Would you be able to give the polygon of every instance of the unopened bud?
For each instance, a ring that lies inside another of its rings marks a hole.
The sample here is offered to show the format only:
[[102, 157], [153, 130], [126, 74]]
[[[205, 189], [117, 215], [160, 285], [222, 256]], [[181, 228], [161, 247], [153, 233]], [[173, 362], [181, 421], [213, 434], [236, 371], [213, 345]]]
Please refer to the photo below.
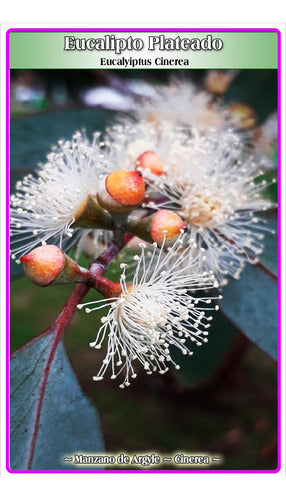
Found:
[[164, 239], [169, 243], [173, 242], [173, 240], [179, 236], [181, 231], [186, 229], [186, 225], [180, 217], [176, 214], [169, 210], [159, 210], [154, 216], [151, 226], [151, 230], [150, 232], [152, 240], [160, 245], [163, 243]]
[[97, 197], [99, 204], [105, 209], [111, 212], [129, 212], [138, 206], [143, 201], [145, 194], [145, 184], [143, 178], [142, 173], [137, 171], [119, 170], [108, 174], [99, 190]]
[[221, 95], [225, 93], [234, 77], [235, 73], [229, 71], [225, 72], [216, 70], [210, 70], [207, 74], [205, 81], [205, 88], [207, 91], [216, 95]]
[[138, 157], [136, 161], [136, 169], [139, 170], [145, 170], [149, 171], [153, 174], [159, 176], [160, 176], [164, 173], [162, 160], [160, 158], [155, 152], [151, 151], [146, 151]]
[[149, 123], [153, 124], [155, 126], [159, 126], [160, 122], [160, 119], [157, 113], [155, 112], [150, 112], [147, 119]]
[[246, 105], [237, 103], [236, 104], [232, 104], [229, 108], [229, 113], [235, 125], [239, 128], [245, 130], [249, 129], [255, 126], [257, 120], [255, 114], [254, 110], [250, 107]]
[[79, 266], [59, 248], [54, 245], [44, 245], [33, 250], [28, 254], [21, 257], [20, 259], [24, 266], [24, 270], [28, 278], [36, 285], [43, 287], [53, 284], [57, 284], [75, 282], [86, 282], [89, 277], [89, 272], [85, 269]]
[[126, 230], [144, 240], [150, 242], [155, 242], [160, 246], [165, 241], [168, 245], [173, 243], [175, 239], [179, 236], [181, 231], [186, 229], [186, 225], [178, 215], [169, 210], [162, 209], [150, 216], [139, 220], [130, 220], [126, 226]]

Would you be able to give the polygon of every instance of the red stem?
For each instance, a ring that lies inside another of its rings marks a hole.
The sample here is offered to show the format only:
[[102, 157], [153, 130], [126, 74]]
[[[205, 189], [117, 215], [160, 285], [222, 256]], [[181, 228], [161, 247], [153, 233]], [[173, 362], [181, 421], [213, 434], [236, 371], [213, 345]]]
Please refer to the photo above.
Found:
[[121, 291], [121, 287], [119, 283], [111, 280], [103, 276], [104, 273], [108, 265], [111, 261], [118, 253], [133, 237], [133, 235], [124, 234], [124, 238], [120, 236], [119, 242], [113, 242], [108, 249], [104, 252], [90, 265], [89, 270], [91, 279], [90, 282], [91, 286], [101, 293], [105, 298], [119, 295]]
[[[33, 462], [37, 438], [40, 424], [41, 414], [46, 387], [51, 366], [59, 343], [62, 336], [73, 317], [77, 309], [77, 305], [79, 304], [90, 289], [90, 286], [83, 284], [78, 284], [64, 306], [61, 312], [50, 328], [41, 334], [42, 335], [51, 332], [54, 336], [49, 356], [44, 369], [40, 385], [35, 417], [34, 427], [29, 449], [27, 469], [32, 469]], [[127, 237], [124, 241], [123, 237], [120, 242], [112, 242], [111, 246], [96, 259], [90, 266], [89, 270], [96, 283], [97, 277], [101, 278], [108, 265], [111, 261], [119, 252], [128, 241]]]
[[78, 284], [72, 294], [66, 303], [63, 309], [58, 317], [48, 330], [44, 332], [53, 331], [54, 338], [46, 365], [44, 369], [39, 390], [39, 396], [37, 404], [33, 433], [30, 445], [27, 469], [31, 469], [33, 460], [40, 421], [42, 406], [49, 373], [52, 362], [61, 337], [77, 309], [79, 303], [90, 289], [84, 284]]
[[124, 242], [120, 243], [113, 241], [109, 247], [90, 265], [89, 269], [91, 273], [92, 276], [94, 272], [94, 269], [96, 269], [100, 266], [103, 272], [105, 271], [108, 265], [115, 256], [116, 256], [126, 243]]

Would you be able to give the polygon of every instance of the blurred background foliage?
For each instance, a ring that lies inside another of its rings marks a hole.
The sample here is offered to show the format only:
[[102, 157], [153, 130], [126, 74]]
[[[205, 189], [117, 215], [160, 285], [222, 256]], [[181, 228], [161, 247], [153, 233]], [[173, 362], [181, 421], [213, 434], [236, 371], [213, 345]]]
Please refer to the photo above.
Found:
[[[219, 454], [224, 457], [223, 463], [211, 467], [218, 469], [275, 469], [277, 453], [277, 366], [269, 354], [275, 357], [276, 323], [276, 264], [277, 242], [273, 236], [267, 240], [265, 254], [262, 258], [259, 280], [246, 269], [245, 280], [229, 285], [227, 309], [216, 315], [209, 339], [209, 343], [196, 351], [193, 359], [182, 357], [178, 361], [182, 369], [175, 372], [171, 370], [165, 375], [148, 377], [143, 370], [128, 390], [119, 390], [117, 384], [107, 378], [99, 383], [94, 383], [91, 379], [102, 360], [101, 353], [89, 348], [89, 342], [93, 341], [99, 324], [99, 312], [90, 316], [78, 311], [65, 335], [65, 346], [82, 388], [93, 401], [99, 413], [107, 452], [145, 452], [172, 453], [183, 450], [187, 455], [196, 452]], [[124, 70], [111, 73], [107, 71], [74, 70], [24, 71], [11, 71], [11, 171], [10, 184], [13, 192], [16, 181], [35, 169], [38, 162], [43, 161], [51, 146], [61, 138], [69, 138], [75, 130], [86, 128], [88, 133], [103, 129], [117, 117], [117, 113], [128, 111], [128, 95], [131, 81], [136, 91], [146, 92], [145, 84], [164, 83], [172, 76], [188, 78], [200, 86], [205, 78], [205, 71]], [[18, 279], [11, 282], [11, 351], [16, 350], [49, 326], [57, 316], [72, 290], [70, 286], [58, 286], [40, 290], [22, 276], [21, 267], [11, 263], [11, 276]], [[253, 106], [260, 124], [276, 109], [277, 89], [276, 71], [264, 70], [244, 70], [238, 74], [222, 99], [225, 103], [240, 102]], [[258, 315], [236, 309], [236, 297], [245, 295], [245, 302], [253, 301], [251, 290], [256, 298], [255, 310]], [[118, 261], [108, 271], [114, 280], [118, 270]], [[277, 191], [272, 186], [267, 196], [277, 199]], [[256, 320], [250, 331], [247, 314]], [[266, 312], [263, 297], [272, 305]], [[275, 213], [270, 222], [271, 228], [276, 226]], [[88, 296], [90, 300], [98, 295], [91, 290]], [[250, 341], [248, 337], [258, 343], [264, 351]], [[80, 264], [88, 265], [82, 256]], [[273, 159], [277, 154], [277, 148], [273, 153]], [[239, 290], [231, 290], [238, 284]]]

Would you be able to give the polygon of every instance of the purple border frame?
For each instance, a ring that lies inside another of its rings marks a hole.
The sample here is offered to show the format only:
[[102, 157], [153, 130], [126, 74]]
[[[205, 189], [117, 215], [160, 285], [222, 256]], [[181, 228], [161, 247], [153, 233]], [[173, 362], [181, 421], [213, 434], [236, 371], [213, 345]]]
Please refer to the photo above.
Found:
[[[33, 474], [38, 473], [79, 474], [90, 473], [94, 474], [115, 473], [137, 473], [141, 474], [160, 473], [214, 474], [231, 474], [235, 473], [246, 474], [268, 473], [272, 474], [280, 472], [281, 466], [281, 32], [275, 28], [217, 28], [213, 29], [199, 28], [131, 28], [71, 28], [12, 28], [6, 31], [6, 470], [11, 473]], [[10, 95], [9, 50], [9, 35], [13, 32], [125, 32], [248, 32], [275, 32], [277, 36], [277, 54], [278, 58], [277, 65], [277, 99], [278, 126], [277, 149], [278, 177], [278, 225], [277, 229], [278, 239], [277, 255], [278, 259], [278, 302], [277, 325], [278, 343], [277, 372], [278, 376], [277, 385], [278, 396], [277, 409], [277, 440], [278, 444], [277, 453], [277, 468], [273, 470], [162, 470], [67, 470], [12, 470], [9, 466], [9, 369], [10, 350], [9, 348], [10, 334], [10, 279], [9, 234], [9, 197], [10, 185], [9, 181], [10, 169]]]

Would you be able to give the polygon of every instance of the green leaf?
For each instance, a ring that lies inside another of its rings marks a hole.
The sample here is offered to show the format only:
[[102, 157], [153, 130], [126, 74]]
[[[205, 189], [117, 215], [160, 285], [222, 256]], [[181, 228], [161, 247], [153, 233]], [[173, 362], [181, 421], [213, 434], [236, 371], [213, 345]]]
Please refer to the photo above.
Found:
[[270, 200], [275, 203], [277, 203], [277, 169], [271, 169], [271, 170], [262, 175], [259, 176], [253, 181], [258, 184], [262, 182], [262, 181], [266, 181], [267, 185], [265, 189], [264, 188], [261, 194], [262, 197]]
[[172, 358], [180, 365], [180, 369], [176, 373], [177, 379], [186, 387], [191, 388], [205, 384], [214, 374], [223, 361], [233, 345], [238, 333], [237, 328], [220, 312], [216, 312], [213, 317], [211, 328], [209, 330], [208, 343], [204, 344], [200, 347], [194, 347], [194, 353], [192, 357], [181, 355], [179, 351], [174, 349], [172, 353]]
[[277, 168], [278, 162], [278, 150], [277, 141], [276, 139], [273, 149], [273, 153], [272, 160], [273, 158], [273, 163]]
[[223, 298], [221, 302], [221, 310], [246, 336], [268, 354], [275, 359], [277, 358], [277, 284], [276, 280], [262, 269], [257, 266], [248, 266], [243, 272], [239, 280], [230, 279], [229, 283], [223, 290]]
[[[103, 444], [97, 412], [83, 393], [77, 381], [67, 357], [62, 341], [58, 343], [55, 331], [51, 329], [34, 339], [17, 351], [11, 357], [10, 374], [10, 466], [12, 470], [52, 470], [73, 469], [77, 467], [70, 462], [64, 462], [63, 457], [72, 457], [77, 452], [85, 452], [91, 454], [103, 452]], [[46, 379], [46, 386], [42, 384]]]

